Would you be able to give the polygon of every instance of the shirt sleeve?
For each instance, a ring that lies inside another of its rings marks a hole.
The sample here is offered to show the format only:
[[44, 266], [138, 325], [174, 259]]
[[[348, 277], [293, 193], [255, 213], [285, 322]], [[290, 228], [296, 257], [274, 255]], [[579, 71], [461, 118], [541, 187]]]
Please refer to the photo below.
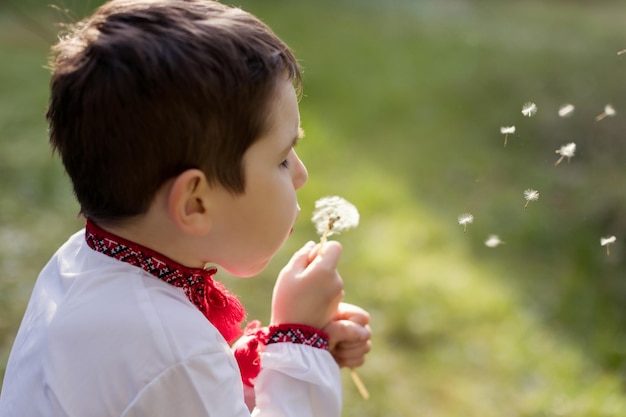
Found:
[[[195, 356], [170, 367], [148, 383], [119, 417], [250, 417], [250, 412], [244, 400], [244, 389], [236, 362], [227, 350]], [[288, 343], [276, 343], [267, 346], [262, 356], [262, 369], [255, 382], [256, 406], [252, 412], [254, 417], [341, 417], [341, 381], [338, 366], [328, 351], [310, 346]]]
[[129, 405], [120, 417], [249, 417], [250, 413], [244, 401], [243, 386], [236, 363], [227, 351], [198, 355], [170, 367], [149, 383], [145, 387]]
[[341, 417], [341, 401], [342, 395], [339, 368], [330, 353], [326, 350], [308, 346], [290, 343], [275, 343], [267, 346], [261, 357], [262, 368], [255, 382], [256, 406], [251, 415], [255, 417], [313, 417], [317, 416], [334, 417]]

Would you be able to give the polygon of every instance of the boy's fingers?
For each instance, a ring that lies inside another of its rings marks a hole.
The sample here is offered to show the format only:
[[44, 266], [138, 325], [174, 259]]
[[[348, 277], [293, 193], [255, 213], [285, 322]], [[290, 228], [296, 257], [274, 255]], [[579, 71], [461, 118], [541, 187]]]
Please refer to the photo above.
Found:
[[330, 352], [340, 367], [357, 367], [362, 365], [365, 361], [365, 356], [371, 351], [371, 343], [370, 339], [365, 341], [355, 342], [341, 342], [336, 344]]
[[309, 254], [311, 250], [315, 245], [315, 242], [309, 240], [302, 248], [295, 252], [289, 261], [286, 266], [288, 269], [301, 271], [305, 269], [309, 263]]
[[324, 330], [329, 336], [332, 347], [349, 343], [351, 348], [353, 342], [355, 346], [363, 343], [368, 341], [371, 336], [371, 332], [368, 326], [362, 326], [352, 321], [346, 320], [336, 320], [327, 325]]
[[355, 305], [341, 302], [339, 306], [335, 318], [337, 320], [349, 320], [362, 326], [368, 325], [370, 321], [370, 317], [369, 313], [365, 310]]
[[345, 342], [340, 343], [335, 347], [335, 351], [337, 355], [345, 358], [350, 357], [354, 357], [365, 356], [371, 349], [371, 343], [369, 340], [365, 342], [343, 343]]
[[310, 265], [315, 265], [316, 268], [323, 267], [330, 269], [335, 269], [339, 261], [342, 251], [342, 247], [340, 243], [336, 241], [329, 241], [320, 247], [318, 245], [313, 253], [313, 258]]
[[357, 352], [349, 352], [342, 349], [336, 349], [332, 352], [332, 356], [340, 367], [348, 367], [353, 368], [361, 366], [365, 363], [365, 356], [369, 351], [369, 345], [366, 345], [367, 349], [362, 349]]
[[371, 331], [369, 326], [363, 326], [352, 321], [348, 320], [340, 321], [343, 324], [345, 336], [341, 343], [358, 342], [362, 342], [370, 339], [371, 335]]

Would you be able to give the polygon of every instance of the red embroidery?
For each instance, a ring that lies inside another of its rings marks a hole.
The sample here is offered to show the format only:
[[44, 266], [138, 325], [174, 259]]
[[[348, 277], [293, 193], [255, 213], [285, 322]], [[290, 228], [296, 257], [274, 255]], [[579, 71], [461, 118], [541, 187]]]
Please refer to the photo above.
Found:
[[243, 383], [248, 386], [254, 387], [254, 380], [258, 375], [261, 369], [261, 355], [266, 345], [283, 342], [301, 344], [327, 350], [329, 349], [329, 338], [328, 334], [319, 329], [309, 326], [289, 323], [270, 326], [271, 327], [260, 327], [260, 322], [255, 320], [250, 322], [246, 327], [244, 335], [235, 345], [234, 354], [239, 366]]
[[182, 288], [187, 297], [207, 318], [218, 330], [227, 341], [231, 342], [241, 335], [240, 323], [245, 319], [245, 309], [235, 295], [231, 294], [220, 282], [213, 280], [213, 275], [217, 272], [217, 268], [205, 269], [186, 267], [150, 249], [112, 234], [100, 228], [91, 221], [87, 219], [85, 239], [89, 247], [96, 251], [123, 262], [139, 267], [171, 285]]
[[324, 332], [316, 328], [310, 326], [295, 324], [278, 324], [280, 325], [269, 326], [268, 335], [265, 343], [268, 344], [286, 342], [301, 344], [327, 350], [329, 349], [328, 335]]

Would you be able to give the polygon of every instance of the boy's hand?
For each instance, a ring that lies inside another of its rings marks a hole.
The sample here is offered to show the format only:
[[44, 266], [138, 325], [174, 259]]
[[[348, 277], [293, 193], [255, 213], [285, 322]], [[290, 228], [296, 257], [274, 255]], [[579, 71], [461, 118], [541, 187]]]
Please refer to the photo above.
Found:
[[317, 244], [310, 242], [294, 254], [289, 262], [280, 273], [274, 288], [271, 324], [290, 323], [303, 324], [322, 329], [336, 316], [339, 304], [343, 298], [343, 282], [336, 268], [342, 251], [341, 245], [335, 241], [329, 241], [320, 250]]
[[329, 336], [330, 341], [329, 346], [330, 352], [339, 366], [352, 368], [360, 366], [364, 363], [366, 354], [371, 350], [371, 331], [369, 325], [370, 318], [368, 313], [359, 307], [346, 303], [340, 303], [334, 319], [323, 329]]

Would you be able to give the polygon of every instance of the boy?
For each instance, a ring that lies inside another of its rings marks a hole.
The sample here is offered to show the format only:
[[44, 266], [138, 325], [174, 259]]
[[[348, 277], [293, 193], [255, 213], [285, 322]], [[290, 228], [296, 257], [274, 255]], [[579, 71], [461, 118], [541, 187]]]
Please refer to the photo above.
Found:
[[308, 179], [306, 170], [293, 148], [300, 135], [296, 89], [301, 78], [293, 53], [266, 26], [247, 13], [206, 0], [112, 0], [79, 25], [56, 45], [48, 116], [51, 144], [61, 157], [86, 220], [86, 229], [75, 234], [61, 247], [39, 275], [10, 357], [0, 400], [0, 416], [221, 416], [249, 416], [242, 381], [253, 390], [254, 416], [339, 416], [342, 408], [338, 365], [360, 366], [369, 348], [368, 316], [362, 309], [342, 303], [342, 281], [336, 269], [342, 247], [331, 241], [321, 248], [310, 242], [297, 252], [280, 274], [274, 289], [270, 327], [250, 330], [233, 355], [227, 342], [237, 339], [245, 312], [239, 301], [211, 276], [217, 271], [204, 265], [215, 264], [242, 278], [260, 273], [288, 237], [299, 213], [295, 191]]

